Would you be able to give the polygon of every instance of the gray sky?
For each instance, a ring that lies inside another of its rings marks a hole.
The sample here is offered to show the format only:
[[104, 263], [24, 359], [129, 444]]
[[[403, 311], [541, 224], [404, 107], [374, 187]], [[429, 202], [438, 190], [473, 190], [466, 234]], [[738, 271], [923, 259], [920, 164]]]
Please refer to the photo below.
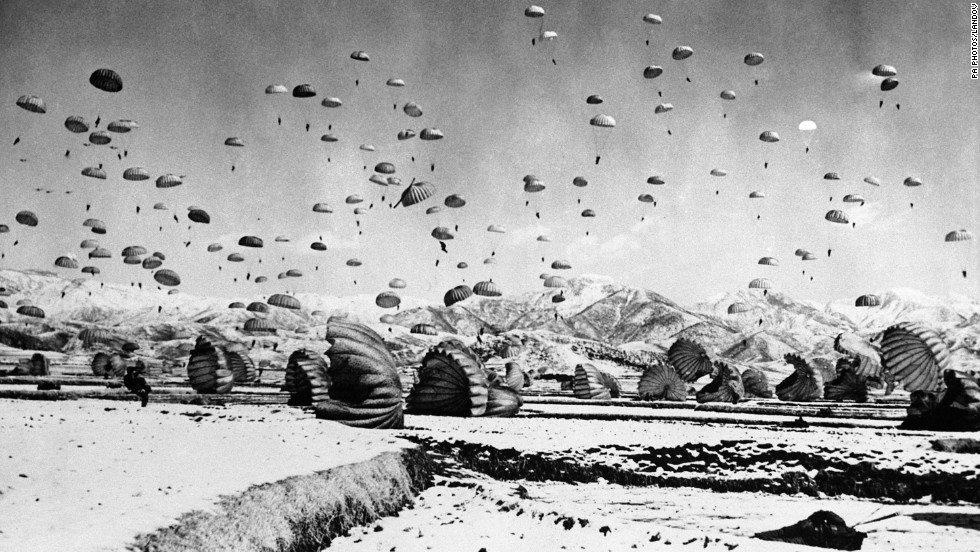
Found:
[[[951, 229], [980, 229], [978, 153], [979, 84], [968, 79], [969, 29], [967, 2], [542, 2], [544, 20], [524, 18], [525, 2], [392, 2], [62, 2], [4, 1], [0, 6], [0, 186], [0, 221], [12, 229], [0, 237], [3, 267], [51, 269], [57, 256], [76, 253], [82, 265], [97, 264], [107, 281], [153, 283], [149, 271], [122, 264], [121, 248], [135, 243], [168, 255], [164, 266], [180, 272], [187, 292], [231, 296], [294, 290], [340, 295], [381, 292], [393, 276], [408, 280], [407, 294], [437, 299], [451, 286], [492, 278], [508, 293], [537, 289], [552, 259], [569, 260], [568, 275], [599, 272], [684, 302], [745, 287], [752, 278], [767, 277], [789, 294], [823, 301], [895, 287], [915, 287], [934, 294], [977, 292], [977, 244], [945, 244], [942, 237]], [[70, 114], [93, 120], [135, 119], [141, 129], [115, 138], [130, 154], [120, 162], [107, 146], [83, 147], [87, 135], [69, 133], [62, 124]], [[388, 209], [401, 188], [382, 188], [366, 180], [379, 161], [393, 162], [402, 181], [427, 180], [437, 188], [432, 199], [407, 209]], [[185, 185], [170, 190], [121, 179], [129, 166], [186, 175]], [[124, 79], [124, 91], [111, 95], [88, 85], [88, 76], [100, 66], [115, 69]], [[314, 85], [319, 95], [305, 100], [263, 92], [272, 83]], [[869, 71], [880, 62], [896, 66], [901, 85], [885, 94]], [[447, 135], [441, 142], [397, 141], [398, 130], [437, 127]], [[115, 255], [91, 264], [78, 243], [95, 237]], [[464, 195], [468, 205], [428, 216], [423, 211], [453, 193]], [[49, 113], [31, 114], [14, 103], [24, 93], [43, 97]], [[375, 207], [357, 220], [343, 198], [357, 193]], [[187, 229], [186, 207], [204, 207], [213, 222]], [[823, 218], [831, 207], [847, 211], [857, 228], [832, 225]], [[430, 230], [459, 224], [445, 254]], [[524, 174], [539, 176], [548, 189], [532, 196], [522, 191]], [[105, 220], [110, 232], [98, 237], [80, 225], [88, 216]], [[235, 245], [244, 233], [261, 236], [267, 247], [250, 251]], [[102, 162], [110, 177], [104, 181], [81, 177], [82, 168]], [[23, 208], [37, 212], [40, 226], [30, 229], [13, 221]], [[587, 123], [598, 112], [616, 117], [614, 129], [596, 129]], [[420, 103], [424, 117], [411, 119], [399, 109], [406, 100]], [[691, 46], [695, 56], [675, 62], [669, 54], [678, 44]], [[798, 123], [816, 121], [808, 155]], [[764, 64], [749, 68], [741, 59], [753, 50], [765, 54]], [[641, 74], [650, 63], [664, 66], [665, 75], [648, 81]], [[532, 48], [539, 30], [555, 30], [558, 39]], [[805, 266], [792, 252], [806, 247], [819, 257]], [[304, 279], [276, 280], [279, 271], [303, 269]], [[764, 130], [778, 131], [781, 141], [770, 145], [757, 139]], [[847, 192], [865, 195], [866, 205], [840, 203]], [[342, 98], [341, 109], [320, 107], [324, 95]], [[330, 216], [311, 212], [320, 200], [335, 207]], [[341, 142], [327, 144], [318, 139], [330, 126]], [[308, 245], [322, 235], [329, 251], [315, 253]], [[245, 281], [246, 272], [271, 278], [261, 286]], [[650, 11], [664, 17], [659, 27], [642, 23]], [[232, 135], [246, 141], [242, 150], [222, 145]], [[908, 175], [925, 181], [919, 189], [901, 186]], [[761, 256], [778, 257], [780, 267], [758, 266]], [[355, 49], [370, 53], [367, 64], [349, 59]], [[404, 89], [384, 86], [390, 76], [405, 79]], [[244, 264], [224, 261], [235, 250], [247, 256]], [[655, 195], [657, 206], [636, 201], [642, 192]], [[718, 97], [723, 88], [737, 91], [734, 103]], [[652, 174], [666, 178], [664, 187], [645, 184]], [[605, 98], [599, 107], [584, 103], [590, 93]], [[485, 232], [489, 224], [505, 225], [506, 235]], [[828, 184], [822, 175], [838, 171], [844, 180]], [[672, 103], [673, 112], [653, 114], [660, 102]], [[576, 175], [590, 181], [586, 189], [571, 186]], [[868, 175], [882, 179], [878, 189], [861, 181]], [[226, 246], [219, 254], [205, 251], [213, 241]], [[709, 175], [713, 167], [729, 171], [724, 178]], [[344, 265], [354, 256], [364, 263], [356, 269]], [[290, 244], [273, 243], [277, 235], [290, 236]], [[578, 215], [588, 207], [598, 214], [590, 219]], [[963, 262], [971, 269], [969, 280], [960, 276]], [[363, 143], [375, 145], [375, 153], [360, 152]], [[161, 200], [171, 211], [151, 210]], [[496, 265], [482, 264], [495, 251]], [[766, 199], [748, 200], [757, 189]]]

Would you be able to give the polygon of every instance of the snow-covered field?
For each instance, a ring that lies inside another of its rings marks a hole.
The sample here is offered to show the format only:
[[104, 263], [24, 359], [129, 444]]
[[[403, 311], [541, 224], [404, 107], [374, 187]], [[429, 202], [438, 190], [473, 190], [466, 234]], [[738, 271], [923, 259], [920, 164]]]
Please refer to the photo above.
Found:
[[136, 535], [170, 525], [182, 514], [194, 510], [210, 510], [220, 496], [241, 493], [251, 486], [367, 460], [383, 452], [398, 450], [407, 444], [386, 432], [359, 431], [336, 423], [316, 419], [300, 410], [247, 406], [214, 407], [151, 403], [146, 409], [133, 402], [81, 400], [52, 402], [0, 400], [0, 551], [97, 551], [122, 550]]

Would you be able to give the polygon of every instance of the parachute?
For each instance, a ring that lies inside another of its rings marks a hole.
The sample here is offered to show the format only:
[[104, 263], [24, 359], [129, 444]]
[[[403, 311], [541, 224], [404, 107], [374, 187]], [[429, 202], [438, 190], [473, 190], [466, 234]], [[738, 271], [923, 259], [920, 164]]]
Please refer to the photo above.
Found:
[[477, 295], [488, 297], [498, 297], [502, 295], [502, 292], [498, 286], [492, 281], [481, 281], [474, 285], [473, 292]]
[[267, 301], [267, 304], [273, 306], [286, 309], [295, 310], [299, 310], [301, 306], [300, 302], [293, 296], [278, 293], [270, 296]]
[[574, 396], [579, 399], [592, 400], [606, 400], [619, 397], [620, 391], [619, 383], [613, 377], [588, 363], [576, 365], [573, 381]]
[[685, 400], [687, 395], [686, 384], [671, 365], [661, 362], [647, 366], [639, 379], [638, 390], [639, 398], [643, 400], [663, 400], [681, 402]]
[[714, 368], [717, 372], [713, 380], [695, 394], [698, 403], [719, 402], [725, 402], [736, 403], [745, 397], [744, 384], [740, 372], [734, 367], [724, 363], [715, 361]]
[[787, 363], [794, 366], [794, 372], [776, 386], [776, 395], [781, 400], [795, 402], [808, 402], [816, 400], [822, 397], [824, 383], [821, 373], [802, 358], [793, 354], [786, 354], [784, 358]]
[[902, 382], [906, 390], [911, 392], [919, 390], [929, 392], [937, 390], [940, 385], [943, 372], [950, 368], [949, 351], [942, 339], [932, 330], [920, 325], [905, 322], [891, 326], [884, 331], [881, 342], [881, 351], [882, 367], [894, 379]]
[[692, 48], [688, 46], [677, 46], [672, 52], [672, 59], [677, 60], [683, 60], [688, 58], [692, 56], [694, 52]]
[[590, 119], [590, 125], [594, 128], [593, 136], [595, 143], [596, 155], [595, 164], [598, 165], [605, 147], [605, 145], [609, 138], [607, 129], [611, 129], [615, 127], [616, 123], [615, 119], [609, 115], [599, 114]]
[[90, 128], [88, 124], [83, 117], [77, 116], [69, 116], [63, 125], [70, 131], [74, 133], [81, 133], [88, 132]]
[[446, 292], [443, 299], [446, 307], [449, 307], [468, 298], [473, 295], [473, 290], [468, 286], [464, 284], [455, 287]]
[[685, 382], [693, 382], [706, 375], [710, 375], [712, 370], [711, 360], [704, 348], [697, 342], [684, 338], [679, 338], [670, 347], [667, 355], [670, 363]]
[[399, 202], [402, 206], [407, 207], [419, 203], [432, 196], [435, 190], [433, 185], [427, 182], [417, 182], [412, 184], [403, 191]]
[[149, 179], [150, 175], [146, 169], [142, 167], [132, 167], [125, 170], [123, 174], [123, 179], [131, 181], [141, 181]]
[[881, 305], [881, 299], [876, 295], [869, 294], [859, 296], [855, 301], [855, 307], [875, 307]]
[[744, 58], [744, 63], [749, 66], [758, 66], [764, 62], [764, 58], [763, 54], [754, 52], [747, 54]]
[[427, 353], [423, 359], [418, 374], [419, 381], [413, 388], [406, 400], [409, 412], [416, 414], [467, 417], [485, 416], [487, 410], [490, 384], [484, 369], [479, 360], [452, 342], [442, 342]]
[[848, 216], [844, 211], [838, 210], [829, 210], [825, 215], [825, 219], [830, 222], [841, 224], [847, 224], [850, 222]]
[[46, 113], [46, 106], [44, 101], [39, 97], [31, 95], [22, 95], [16, 101], [16, 105], [30, 112], [41, 114]]
[[31, 211], [26, 210], [18, 212], [15, 216], [15, 220], [19, 223], [26, 226], [31, 227], [36, 227], [39, 222], [37, 215]]
[[811, 145], [813, 136], [817, 128], [817, 126], [815, 122], [811, 120], [805, 120], [800, 122], [797, 129], [801, 132], [802, 140], [805, 146], [805, 153], [808, 153]]
[[95, 70], [90, 76], [89, 81], [91, 85], [101, 90], [108, 92], [118, 92], [122, 90], [123, 86], [122, 80], [119, 74], [110, 69], [103, 68]]
[[777, 259], [773, 257], [763, 257], [759, 259], [758, 264], [762, 265], [773, 266], [779, 266], [779, 263]]
[[385, 291], [380, 293], [376, 296], [375, 303], [378, 307], [385, 308], [395, 308], [399, 306], [401, 302], [401, 298], [396, 292]]
[[170, 286], [176, 286], [180, 284], [181, 280], [178, 274], [172, 270], [166, 269], [162, 269], [155, 272], [153, 276], [155, 281], [163, 285]]
[[325, 378], [327, 397], [321, 393], [313, 401], [317, 418], [333, 420], [354, 427], [384, 429], [399, 429], [403, 428], [402, 391], [394, 360], [381, 338], [376, 332], [361, 324], [332, 319], [327, 324], [325, 339], [331, 344], [326, 353], [329, 362], [326, 369]]

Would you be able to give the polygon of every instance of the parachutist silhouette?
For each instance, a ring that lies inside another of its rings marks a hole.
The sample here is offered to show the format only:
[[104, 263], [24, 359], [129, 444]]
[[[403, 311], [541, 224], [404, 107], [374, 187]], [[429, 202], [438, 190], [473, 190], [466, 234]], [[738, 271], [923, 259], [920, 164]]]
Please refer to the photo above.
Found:
[[581, 199], [579, 197], [577, 200], [577, 204], [580, 204], [581, 203]]
[[65, 154], [65, 158], [70, 158], [70, 150], [66, 150]]
[[448, 253], [447, 247], [444, 241], [439, 241], [441, 249], [444, 253]]
[[967, 270], [962, 270], [962, 274], [963, 278], [967, 278]]
[[723, 113], [723, 119], [727, 119], [727, 113]]
[[246, 280], [250, 280], [250, 272], [248, 272], [246, 278]]
[[159, 315], [162, 311], [162, 306], [158, 306], [158, 313]]
[[914, 203], [910, 202], [910, 208], [914, 208]]
[[20, 142], [20, 137], [16, 137], [13, 143], [14, 147], [15, 146]]
[[542, 257], [541, 260], [542, 263], [545, 262], [545, 257]]
[[373, 209], [373, 203], [370, 203], [369, 205], [369, 209]]
[[764, 290], [764, 296], [767, 296], [768, 290]]
[[355, 280], [353, 281], [354, 285], [357, 285], [357, 281]]
[[761, 215], [757, 215], [757, 220], [761, 220]]
[[828, 257], [830, 257], [832, 252], [832, 249], [828, 249]]
[[138, 284], [138, 288], [141, 289], [142, 289], [142, 284], [140, 281]]
[[235, 172], [235, 165], [232, 165], [231, 170], [231, 172]]
[[191, 242], [189, 241], [185, 242], [185, 249], [187, 246], [188, 248], [191, 243]]
[[760, 82], [756, 79], [754, 82], [755, 85], [757, 86], [759, 83]]
[[86, 207], [86, 211], [87, 213], [90, 209], [91, 205], [89, 204], [87, 204]]
[[122, 155], [117, 153], [117, 157], [121, 162], [122, 158]]
[[854, 222], [852, 222], [852, 228], [855, 228], [856, 227], [856, 223]]
[[556, 67], [557, 64], [555, 59], [553, 57], [552, 61], [553, 65], [555, 65]]
[[528, 207], [529, 205], [529, 201], [528, 199], [525, 203], [525, 206]]
[[601, 158], [601, 156], [596, 156], [595, 163], [597, 165], [598, 165]]
[[764, 162], [764, 169], [767, 169], [768, 167], [768, 162], [766, 162], [768, 161]]
[[537, 219], [540, 219], [540, 212], [536, 212], [535, 215]]
[[174, 214], [173, 219], [176, 221], [174, 222], [179, 222], [179, 220], [177, 216], [175, 215]]
[[233, 280], [236, 284], [237, 282], [237, 277], [234, 277]]
[[355, 82], [355, 86], [359, 86], [359, 79], [356, 79]]
[[278, 125], [282, 126], [281, 125], [282, 119], [281, 117], [277, 117], [277, 121]]
[[61, 298], [64, 298], [66, 293], [67, 292], [63, 291], [61, 293]]
[[162, 232], [163, 229], [161, 225], [159, 228], [160, 233], [161, 232]]
[[672, 134], [671, 130], [667, 129], [667, 132], [669, 136], [672, 136]]
[[491, 257], [495, 256], [495, 251], [492, 251], [491, 256]]
[[360, 226], [360, 222], [358, 219], [356, 222], [356, 226], [358, 227]]
[[658, 97], [662, 98], [662, 91], [660, 90], [658, 90]]
[[585, 235], [588, 236], [589, 236], [589, 231], [586, 231]]
[[363, 235], [363, 231], [359, 231], [358, 234], [359, 235]]
[[809, 151], [809, 147], [807, 146], [805, 150], [805, 153], [808, 153]]
[[685, 80], [689, 83], [691, 83], [692, 82], [690, 78], [688, 77], [687, 76]]
[[721, 191], [717, 190], [716, 191], [716, 196], [720, 194], [718, 193]]
[[645, 221], [645, 217], [641, 217], [641, 222]]
[[440, 261], [437, 259], [435, 262], [435, 266], [438, 267]]
[[879, 105], [879, 109], [882, 108], [883, 104], [883, 100], [880, 100]]
[[128, 157], [128, 150], [124, 150], [123, 153], [123, 157]]
[[101, 119], [99, 115], [96, 120], [94, 124], [95, 128], [96, 128], [99, 126]]
[[535, 46], [536, 44], [536, 39], [534, 38], [532, 38], [531, 41], [532, 46]]
[[306, 125], [306, 132], [308, 132], [310, 128], [310, 124], [308, 122]]
[[381, 203], [383, 204], [385, 201], [385, 197], [383, 194], [381, 198]]
[[411, 161], [414, 163], [416, 161], [414, 156], [415, 155], [411, 156]]
[[430, 172], [434, 172], [435, 168], [435, 164], [433, 162], [430, 166]]
[[137, 204], [136, 209], [136, 213], [139, 214], [140, 212], [140, 208]]
[[896, 104], [896, 109], [899, 110], [900, 110], [900, 104]]
[[811, 281], [813, 281], [813, 277], [811, 275], [810, 280]]
[[20, 240], [15, 240], [14, 244], [13, 244], [14, 246], [18, 245], [19, 241]]

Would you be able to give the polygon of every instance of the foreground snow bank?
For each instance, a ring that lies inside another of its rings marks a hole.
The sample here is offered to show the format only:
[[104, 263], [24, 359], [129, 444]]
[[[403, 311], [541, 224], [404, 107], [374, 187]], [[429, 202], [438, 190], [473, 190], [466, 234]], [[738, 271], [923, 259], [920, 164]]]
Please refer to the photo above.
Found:
[[[411, 498], [410, 488], [427, 475], [412, 472], [422, 461], [406, 462], [404, 456], [421, 455], [387, 432], [358, 430], [316, 419], [300, 410], [249, 406], [222, 407], [157, 404], [141, 409], [138, 404], [103, 401], [51, 402], [0, 400], [0, 440], [4, 451], [0, 460], [0, 549], [42, 551], [71, 549], [77, 551], [124, 550], [141, 533], [140, 546], [153, 542], [159, 550], [202, 548], [247, 550], [303, 530], [301, 519], [318, 522], [329, 521], [317, 517], [336, 500], [363, 523], [372, 509], [383, 513]], [[330, 475], [333, 469], [343, 470], [342, 477]], [[344, 494], [356, 492], [353, 502]], [[309, 500], [313, 488], [318, 501]], [[261, 513], [263, 524], [254, 523]]]

